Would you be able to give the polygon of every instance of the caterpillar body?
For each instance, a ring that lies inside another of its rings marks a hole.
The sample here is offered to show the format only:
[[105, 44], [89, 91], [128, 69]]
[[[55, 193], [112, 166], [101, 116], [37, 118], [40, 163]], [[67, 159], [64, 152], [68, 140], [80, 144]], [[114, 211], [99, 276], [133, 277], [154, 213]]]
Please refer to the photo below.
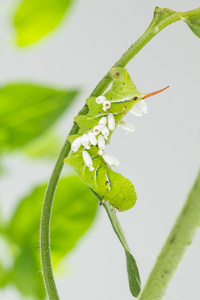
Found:
[[110, 167], [118, 165], [118, 161], [112, 156], [105, 152], [105, 145], [110, 138], [117, 125], [121, 125], [126, 131], [134, 131], [132, 125], [123, 121], [124, 116], [131, 110], [137, 115], [142, 112], [138, 108], [134, 107], [137, 102], [141, 101], [141, 107], [145, 113], [146, 107], [143, 99], [144, 99], [165, 89], [149, 94], [143, 95], [137, 90], [131, 78], [126, 69], [118, 67], [111, 69], [112, 87], [103, 96], [95, 97], [89, 97], [86, 101], [89, 110], [86, 115], [77, 115], [74, 120], [77, 124], [79, 128], [78, 133], [74, 135], [70, 135], [67, 139], [71, 142], [72, 152], [65, 160], [67, 164], [73, 167], [81, 179], [93, 190], [100, 195], [114, 207], [120, 211], [124, 211], [129, 209], [134, 206], [137, 198], [134, 186], [131, 181], [120, 174], [113, 171]]

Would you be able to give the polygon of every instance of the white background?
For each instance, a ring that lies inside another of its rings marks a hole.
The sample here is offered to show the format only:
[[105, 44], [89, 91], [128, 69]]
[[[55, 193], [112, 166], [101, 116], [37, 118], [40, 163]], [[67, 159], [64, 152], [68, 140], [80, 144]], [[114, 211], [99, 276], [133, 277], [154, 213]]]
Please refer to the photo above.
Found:
[[[127, 115], [126, 119], [136, 125], [136, 132], [127, 136], [118, 128], [114, 134], [112, 144], [108, 150], [120, 160], [121, 164], [118, 170], [134, 183], [138, 197], [137, 205], [129, 211], [118, 215], [130, 246], [139, 266], [142, 282], [144, 283], [185, 199], [198, 171], [200, 159], [199, 125], [200, 101], [199, 90], [200, 66], [200, 41], [182, 21], [171, 25], [155, 37], [126, 67], [139, 91], [143, 93], [150, 92], [170, 85], [169, 89], [161, 94], [147, 100], [149, 113], [142, 118]], [[167, 7], [175, 10], [186, 11], [200, 6], [198, 0], [191, 1], [107, 0], [78, 0], [73, 6], [69, 16], [55, 32], [36, 45], [22, 50], [13, 45], [14, 32], [10, 22], [11, 15], [16, 0], [0, 0], [1, 15], [0, 40], [0, 84], [21, 81], [40, 83], [60, 87], [81, 87], [82, 92], [75, 104], [62, 119], [58, 127], [59, 132], [63, 137], [68, 133], [74, 117], [83, 105], [86, 98], [97, 83], [123, 53], [146, 29], [151, 20], [155, 6]], [[64, 268], [65, 273], [56, 277], [57, 284], [61, 299], [85, 299], [90, 300], [133, 299], [129, 291], [123, 250], [113, 232], [105, 211], [100, 207], [98, 217], [93, 226], [66, 261]], [[4, 160], [4, 164], [9, 170], [1, 183], [2, 209], [4, 215], [8, 217], [22, 195], [26, 194], [32, 186], [49, 178], [53, 165], [46, 162], [32, 163], [27, 159], [17, 154]], [[184, 260], [169, 287], [165, 300], [199, 300], [200, 261], [199, 257], [200, 237], [199, 231]], [[0, 299], [18, 300], [23, 298], [14, 289], [8, 288], [0, 292]]]

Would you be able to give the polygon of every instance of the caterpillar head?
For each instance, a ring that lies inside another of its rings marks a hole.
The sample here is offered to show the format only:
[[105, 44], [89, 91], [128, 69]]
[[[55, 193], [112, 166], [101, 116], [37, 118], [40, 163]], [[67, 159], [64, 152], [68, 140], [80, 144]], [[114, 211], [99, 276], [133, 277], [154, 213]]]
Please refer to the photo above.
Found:
[[113, 80], [113, 86], [115, 86], [119, 88], [119, 89], [123, 89], [123, 85], [126, 85], [127, 91], [129, 86], [131, 86], [132, 90], [132, 94], [134, 90], [134, 95], [132, 99], [134, 100], [134, 103], [136, 103], [142, 100], [161, 92], [168, 88], [169, 86], [166, 87], [160, 90], [150, 93], [145, 94], [141, 94], [136, 88], [131, 78], [126, 69], [125, 69], [121, 67], [113, 67], [110, 72], [112, 80]]
[[114, 82], [119, 85], [125, 82], [129, 83], [129, 80], [132, 86], [133, 84], [132, 79], [131, 79], [129, 74], [128, 74], [127, 70], [121, 67], [113, 67], [110, 72], [111, 77], [113, 81]]

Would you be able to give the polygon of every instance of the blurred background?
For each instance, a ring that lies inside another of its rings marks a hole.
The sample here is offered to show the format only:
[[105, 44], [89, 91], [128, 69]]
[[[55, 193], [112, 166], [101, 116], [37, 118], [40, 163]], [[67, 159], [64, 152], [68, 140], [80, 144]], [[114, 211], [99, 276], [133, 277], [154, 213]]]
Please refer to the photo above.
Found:
[[[74, 117], [82, 107], [86, 99], [98, 82], [134, 41], [141, 36], [148, 26], [152, 18], [155, 6], [167, 7], [179, 11], [191, 10], [199, 6], [199, 0], [188, 1], [108, 0], [95, 1], [91, 0], [64, 1], [0, 0], [0, 182], [1, 214], [0, 221], [0, 298], [5, 300], [34, 299], [44, 299], [45, 295], [41, 275], [39, 257], [39, 226], [41, 207], [46, 186], [59, 151], [72, 125]], [[147, 100], [149, 112], [140, 119], [131, 115], [125, 119], [136, 126], [136, 133], [125, 135], [121, 129], [116, 130], [108, 150], [120, 160], [118, 171], [131, 180], [135, 186], [138, 197], [136, 207], [126, 212], [117, 214], [139, 268], [142, 281], [144, 283], [197, 175], [200, 163], [199, 121], [200, 105], [200, 91], [199, 87], [200, 69], [200, 41], [183, 22], [177, 22], [166, 28], [148, 43], [126, 67], [139, 91], [146, 93], [171, 85], [168, 90]], [[106, 213], [86, 187], [74, 174], [68, 166], [64, 166], [63, 177], [59, 185], [54, 207], [52, 221], [52, 253], [58, 289], [61, 298], [97, 300], [104, 299], [132, 299], [128, 286], [124, 252], [112, 229]], [[187, 299], [199, 300], [200, 261], [199, 257], [200, 233], [198, 232], [171, 284], [164, 299], [168, 300]]]

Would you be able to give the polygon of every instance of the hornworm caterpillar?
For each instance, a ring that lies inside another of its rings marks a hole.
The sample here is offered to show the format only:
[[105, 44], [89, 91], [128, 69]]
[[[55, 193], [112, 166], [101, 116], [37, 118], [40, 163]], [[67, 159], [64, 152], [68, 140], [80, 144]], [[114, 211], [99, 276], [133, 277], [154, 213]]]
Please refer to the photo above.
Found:
[[[143, 99], [165, 90], [167, 87], [161, 90], [148, 94], [141, 94], [136, 88], [126, 69], [118, 67], [111, 69], [112, 87], [105, 94], [98, 97], [89, 97], [86, 101], [89, 110], [86, 115], [77, 115], [74, 120], [79, 125], [79, 130], [77, 134], [68, 136], [68, 140], [70, 141], [72, 150], [70, 156], [65, 159], [66, 163], [73, 167], [83, 181], [92, 189], [106, 200], [116, 209], [123, 211], [127, 210], [134, 206], [137, 198], [134, 186], [128, 179], [113, 171], [109, 166], [113, 167], [119, 165], [119, 161], [105, 151], [105, 145], [110, 138], [115, 128], [119, 125], [126, 131], [134, 131], [134, 126], [124, 121], [123, 118], [129, 111], [138, 116], [142, 115], [142, 112], [147, 113], [147, 108]], [[139, 109], [134, 105], [138, 103]]]

